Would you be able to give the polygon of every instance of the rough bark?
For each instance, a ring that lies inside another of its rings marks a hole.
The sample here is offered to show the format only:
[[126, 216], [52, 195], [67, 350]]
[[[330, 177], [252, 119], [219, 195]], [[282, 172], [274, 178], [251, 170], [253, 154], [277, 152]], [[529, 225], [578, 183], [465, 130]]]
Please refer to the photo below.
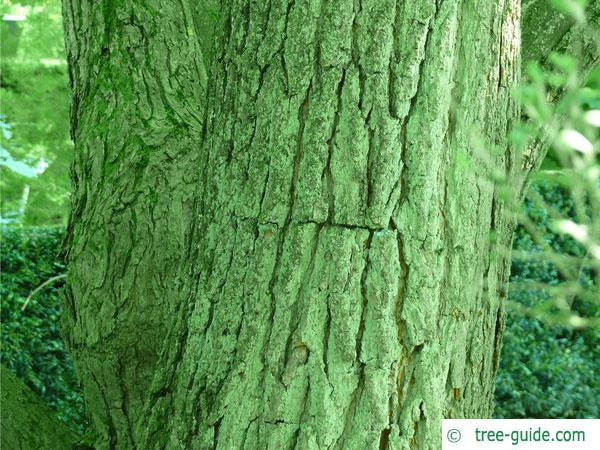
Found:
[[0, 365], [1, 397], [0, 440], [2, 449], [26, 450], [35, 449], [70, 450], [75, 448], [79, 437], [64, 424], [60, 422], [41, 400], [9, 370]]
[[[539, 63], [547, 69], [553, 69], [547, 59], [553, 52], [566, 54], [576, 58], [579, 65], [579, 69], [584, 76], [600, 62], [600, 42], [598, 38], [600, 34], [600, 1], [596, 0], [589, 1], [586, 10], [586, 22], [580, 25], [570, 18], [551, 7], [549, 1], [537, 0], [527, 0], [523, 2], [522, 16], [523, 29], [522, 48], [523, 69], [530, 63]], [[526, 177], [533, 171], [538, 169], [542, 163], [552, 142], [553, 130], [548, 128], [541, 131], [539, 138], [529, 145], [524, 154], [521, 178], [517, 184], [523, 187], [521, 197], [526, 194]], [[564, 93], [562, 89], [553, 89], [548, 93], [548, 102], [558, 102]]]
[[509, 93], [519, 73], [519, 1], [272, 0], [268, 2], [233, 1], [222, 4], [208, 42], [202, 39], [202, 11], [183, 2], [150, 0], [98, 2], [65, 0], [66, 38], [74, 96], [73, 135], [76, 146], [73, 205], [66, 245], [69, 269], [65, 300], [65, 331], [83, 384], [90, 415], [100, 434], [97, 449], [263, 449], [439, 449], [442, 417], [488, 417], [492, 410], [493, 381], [498, 359], [509, 264], [504, 249], [510, 246], [511, 218], [482, 167], [475, 175], [464, 160], [474, 155], [472, 134], [480, 135], [492, 166], [512, 176], [517, 164], [507, 141], [507, 127], [517, 111]]
[[545, 62], [552, 52], [562, 52], [578, 56], [581, 66], [585, 69], [597, 64], [600, 56], [597, 33], [600, 28], [600, 2], [596, 0], [589, 1], [586, 10], [586, 24], [578, 25], [572, 18], [560, 13], [546, 0], [524, 0], [522, 10], [523, 20], [522, 57], [524, 63], [533, 62]]

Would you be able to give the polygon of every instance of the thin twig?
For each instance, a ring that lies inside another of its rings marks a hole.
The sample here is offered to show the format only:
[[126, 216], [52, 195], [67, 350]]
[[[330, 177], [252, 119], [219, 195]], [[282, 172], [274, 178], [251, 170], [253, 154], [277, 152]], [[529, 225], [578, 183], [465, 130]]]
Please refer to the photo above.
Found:
[[66, 278], [67, 274], [63, 274], [56, 276], [49, 279], [40, 285], [29, 294], [21, 308], [21, 311], [24, 311], [33, 296], [48, 285], [60, 279], [65, 278]]

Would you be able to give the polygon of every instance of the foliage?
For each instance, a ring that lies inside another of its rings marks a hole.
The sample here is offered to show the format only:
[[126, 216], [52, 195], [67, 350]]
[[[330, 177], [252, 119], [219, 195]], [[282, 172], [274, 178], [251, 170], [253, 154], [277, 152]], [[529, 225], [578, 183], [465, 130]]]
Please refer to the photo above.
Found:
[[[524, 315], [515, 311], [508, 315], [500, 365], [496, 381], [496, 405], [495, 416], [503, 418], [591, 418], [600, 415], [600, 380], [597, 375], [600, 371], [600, 349], [597, 344], [600, 339], [600, 329], [591, 327], [576, 329], [567, 325], [552, 325], [545, 320]], [[534, 258], [541, 248], [535, 243], [525, 227], [521, 226], [516, 231], [513, 248], [516, 252], [531, 256], [527, 259], [513, 260], [511, 282], [535, 281], [551, 287], [561, 284], [561, 274], [553, 264], [545, 259]], [[527, 215], [543, 233], [545, 241], [557, 252], [581, 256], [583, 249], [575, 240], [552, 231], [552, 218], [548, 210], [527, 199], [525, 203]], [[555, 185], [544, 183], [532, 187], [557, 213], [570, 218], [574, 213], [573, 201], [566, 191]], [[551, 299], [542, 289], [530, 289], [510, 290], [509, 300], [533, 308]], [[576, 298], [571, 307], [579, 317], [600, 317], [600, 307], [597, 302]]]
[[[528, 81], [519, 88], [518, 94], [527, 115], [526, 120], [517, 126], [514, 135], [516, 145], [527, 159], [528, 147], [549, 143], [551, 150], [540, 170], [534, 174], [534, 182], [557, 187], [568, 193], [569, 208], [561, 207], [563, 200], [557, 197], [548, 199], [535, 189], [528, 191], [527, 212], [517, 209], [517, 218], [535, 244], [535, 257], [544, 261], [557, 272], [552, 280], [536, 280], [532, 283], [513, 283], [511, 288], [528, 290], [537, 284], [544, 300], [534, 305], [512, 305], [516, 310], [554, 322], [559, 322], [576, 327], [600, 325], [600, 319], [596, 316], [583, 317], [570, 308], [579, 299], [598, 303], [600, 299], [600, 66], [595, 66], [588, 75], [579, 65], [581, 59], [567, 54], [552, 53], [544, 65], [530, 64], [527, 69]], [[531, 258], [526, 247], [525, 252], [517, 252], [512, 258]], [[586, 22], [572, 11], [574, 19]], [[600, 48], [600, 40], [594, 43]], [[563, 5], [564, 12], [570, 10]]]
[[[527, 69], [528, 81], [517, 91], [527, 117], [513, 132], [514, 142], [527, 160], [528, 149], [537, 145], [550, 145], [550, 152], [536, 173], [524, 203], [515, 210], [519, 223], [514, 239], [508, 315], [500, 366], [496, 382], [496, 416], [508, 418], [585, 418], [598, 417], [600, 408], [600, 346], [600, 207], [600, 67], [596, 67], [586, 74], [579, 65], [583, 57], [554, 53], [542, 64], [530, 64]], [[586, 28], [585, 2], [577, 0], [555, 0], [554, 5]]]
[[61, 420], [79, 430], [83, 429], [83, 403], [78, 383], [69, 354], [65, 348], [58, 326], [60, 311], [58, 293], [62, 280], [47, 286], [37, 294], [22, 312], [21, 308], [26, 298], [35, 288], [48, 279], [64, 272], [64, 266], [59, 262], [58, 253], [64, 230], [58, 227], [28, 228], [4, 227], [2, 231], [2, 250], [0, 294], [1, 298], [2, 342], [1, 363], [10, 369], [55, 410]]
[[69, 135], [69, 99], [66, 62], [64, 55], [60, 2], [53, 0], [38, 1], [4, 2], [0, 8], [4, 18], [0, 23], [3, 44], [0, 68], [0, 93], [2, 97], [2, 109], [0, 115], [1, 140], [0, 157], [0, 194], [2, 198], [1, 216], [3, 222], [14, 222], [31, 225], [64, 224], [68, 206], [68, 194], [70, 187], [68, 168], [71, 160], [72, 146]]

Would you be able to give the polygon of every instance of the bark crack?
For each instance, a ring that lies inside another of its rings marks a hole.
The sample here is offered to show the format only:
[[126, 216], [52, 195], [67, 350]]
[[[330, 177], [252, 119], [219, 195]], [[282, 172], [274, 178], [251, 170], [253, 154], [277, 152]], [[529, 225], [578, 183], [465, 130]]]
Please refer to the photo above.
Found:
[[364, 388], [365, 378], [365, 362], [361, 360], [362, 344], [362, 340], [365, 328], [366, 314], [368, 303], [368, 299], [366, 289], [366, 280], [370, 264], [369, 257], [374, 232], [370, 230], [367, 240], [366, 248], [364, 256], [365, 260], [365, 265], [360, 280], [360, 285], [362, 304], [361, 316], [356, 339], [356, 355], [355, 359], [359, 367], [357, 386], [353, 392], [351, 398], [344, 422], [343, 431], [338, 438], [333, 448], [344, 449], [344, 442], [349, 430], [356, 411], [357, 405]]
[[331, 158], [334, 150], [335, 138], [342, 108], [342, 91], [346, 74], [346, 69], [343, 69], [341, 78], [336, 89], [337, 108], [334, 116], [331, 135], [327, 142], [328, 148], [328, 155], [323, 174], [327, 181], [328, 197], [328, 213], [327, 222], [332, 222], [334, 219], [334, 206], [335, 201], [333, 176], [331, 170]]

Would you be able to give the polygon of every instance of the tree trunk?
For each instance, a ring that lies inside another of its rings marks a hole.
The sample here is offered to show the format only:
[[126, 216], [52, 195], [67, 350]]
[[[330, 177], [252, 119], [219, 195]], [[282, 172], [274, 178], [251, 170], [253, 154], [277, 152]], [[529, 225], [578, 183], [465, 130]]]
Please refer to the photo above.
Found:
[[[518, 113], [509, 93], [519, 75], [519, 0], [455, 0], [310, 0], [255, 2], [203, 2], [192, 10], [186, 1], [159, 0], [102, 2], [64, 0], [66, 38], [73, 92], [73, 135], [76, 146], [73, 204], [65, 252], [69, 267], [65, 298], [65, 333], [82, 381], [91, 418], [100, 435], [97, 449], [439, 449], [441, 418], [489, 417], [502, 330], [512, 219], [487, 175], [489, 167], [512, 176], [518, 163], [507, 141], [509, 120]], [[487, 162], [475, 172], [465, 161], [477, 155], [473, 135], [478, 136]]]

